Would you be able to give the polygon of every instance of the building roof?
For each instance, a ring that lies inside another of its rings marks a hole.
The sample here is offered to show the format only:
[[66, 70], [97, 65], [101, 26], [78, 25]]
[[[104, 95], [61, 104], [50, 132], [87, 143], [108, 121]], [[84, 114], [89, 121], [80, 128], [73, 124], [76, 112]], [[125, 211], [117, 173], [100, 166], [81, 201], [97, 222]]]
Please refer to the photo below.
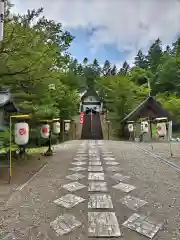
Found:
[[9, 90], [1, 90], [0, 93], [0, 108], [6, 108], [4, 109], [8, 112], [19, 112], [18, 108], [15, 105], [14, 100], [13, 102], [12, 96]]
[[[128, 121], [135, 121], [140, 117], [144, 117], [146, 110], [147, 112], [146, 117], [154, 117], [154, 116], [148, 116], [148, 108], [151, 108], [155, 114], [156, 119], [158, 117], [166, 117], [170, 120], [173, 120], [171, 115], [162, 107], [162, 105], [151, 96], [149, 96], [142, 102], [132, 111], [120, 122], [123, 123], [124, 123]], [[142, 113], [143, 111], [143, 115]]]
[[93, 96], [97, 98], [98, 101], [101, 101], [100, 95], [99, 97], [97, 90], [96, 92], [93, 88], [89, 88], [81, 95], [81, 99], [83, 102], [84, 98], [85, 98], [89, 96]]

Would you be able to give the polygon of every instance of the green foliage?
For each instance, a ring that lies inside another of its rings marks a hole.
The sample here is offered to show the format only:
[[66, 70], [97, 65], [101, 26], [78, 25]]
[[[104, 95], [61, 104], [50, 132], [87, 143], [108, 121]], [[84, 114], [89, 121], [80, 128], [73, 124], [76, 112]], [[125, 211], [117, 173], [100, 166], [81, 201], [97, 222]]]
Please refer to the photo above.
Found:
[[0, 132], [0, 148], [3, 148], [8, 146], [9, 144], [9, 131], [8, 130], [4, 132]]
[[[70, 116], [77, 110], [78, 95], [73, 92], [80, 86], [76, 81], [77, 77], [75, 72], [69, 70], [69, 62], [71, 61], [68, 55], [67, 50], [73, 38], [69, 32], [63, 30], [61, 24], [47, 19], [44, 17], [40, 17], [43, 10], [42, 8], [36, 10], [28, 10], [26, 14], [22, 15], [17, 15], [7, 21], [5, 25], [5, 34], [4, 39], [0, 45], [0, 62], [1, 66], [0, 71], [0, 76], [1, 86], [11, 89], [12, 92], [17, 105], [24, 113], [32, 113], [39, 117], [46, 118], [51, 118], [60, 116], [62, 109], [67, 111]], [[50, 85], [54, 85], [54, 89], [49, 88]], [[31, 24], [37, 20], [36, 24]], [[67, 68], [67, 72], [63, 70]], [[9, 17], [10, 13], [6, 16]]]
[[118, 122], [148, 95], [148, 81], [151, 87], [151, 92], [176, 119], [180, 123], [180, 55], [180, 38], [171, 46], [169, 44], [163, 52], [161, 40], [157, 39], [149, 48], [146, 55], [140, 49], [134, 60], [135, 67], [130, 67], [126, 60], [121, 67], [113, 64], [106, 58], [102, 68], [97, 59], [93, 59], [92, 64], [86, 56], [82, 63], [78, 63], [77, 59], [72, 58], [68, 51], [70, 45], [74, 38], [69, 32], [63, 29], [61, 23], [57, 23], [42, 16], [43, 8], [29, 10], [24, 15], [11, 15], [11, 9], [12, 5], [6, 0], [5, 27], [5, 34], [4, 39], [0, 44], [0, 77], [1, 87], [9, 88], [13, 94], [17, 106], [25, 113], [31, 113], [40, 118], [50, 119], [56, 117], [60, 117], [66, 119], [70, 119], [78, 111], [79, 96], [78, 92], [87, 89], [87, 87], [96, 88], [106, 103], [108, 109]]

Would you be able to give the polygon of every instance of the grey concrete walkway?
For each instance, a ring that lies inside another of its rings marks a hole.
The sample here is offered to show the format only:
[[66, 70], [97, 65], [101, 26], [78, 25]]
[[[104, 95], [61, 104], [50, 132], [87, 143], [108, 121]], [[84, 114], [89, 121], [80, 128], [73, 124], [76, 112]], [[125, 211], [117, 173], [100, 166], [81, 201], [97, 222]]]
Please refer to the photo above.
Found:
[[102, 239], [112, 239], [115, 237], [120, 240], [141, 240], [151, 238], [160, 240], [171, 239], [180, 239], [179, 229], [180, 225], [179, 219], [180, 193], [180, 181], [178, 173], [153, 157], [142, 152], [137, 145], [126, 142], [104, 141], [73, 141], [68, 143], [66, 148], [57, 150], [57, 154], [53, 156], [51, 162], [44, 168], [27, 184], [18, 189], [11, 197], [8, 202], [4, 211], [1, 211], [0, 222], [1, 239], [15, 239], [32, 240], [39, 239], [43, 240], [48, 239], [54, 240], [58, 239], [67, 240], [74, 239], [87, 240], [89, 236], [93, 239], [100, 237]]

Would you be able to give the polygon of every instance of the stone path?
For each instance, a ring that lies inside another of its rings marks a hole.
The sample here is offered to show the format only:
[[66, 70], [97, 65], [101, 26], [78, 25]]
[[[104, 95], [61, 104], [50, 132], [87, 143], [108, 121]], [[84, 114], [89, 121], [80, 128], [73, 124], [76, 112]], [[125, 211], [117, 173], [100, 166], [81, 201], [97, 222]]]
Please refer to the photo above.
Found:
[[[22, 194], [23, 198], [14, 201], [8, 208], [8, 212], [4, 219], [4, 223], [0, 222], [5, 230], [5, 222], [9, 224], [6, 229], [12, 229], [13, 225], [16, 230], [14, 233], [10, 232], [3, 239], [21, 239], [31, 239], [54, 240], [58, 239], [67, 240], [74, 239], [87, 240], [90, 236], [91, 240], [99, 238], [103, 240], [108, 239], [130, 240], [161, 239], [158, 233], [162, 231], [162, 221], [157, 220], [157, 215], [147, 214], [145, 207], [151, 208], [148, 199], [144, 199], [137, 193], [145, 190], [139, 188], [139, 184], [135, 180], [136, 176], [124, 169], [124, 164], [121, 164], [121, 156], [115, 157], [112, 151], [107, 150], [107, 144], [103, 141], [83, 141], [78, 148], [74, 147], [73, 161], [69, 162], [69, 166], [68, 171], [64, 170], [64, 177], [58, 173], [60, 170], [59, 166], [55, 167], [54, 163], [38, 178], [42, 180], [33, 181]], [[42, 202], [40, 193], [37, 189], [37, 183], [44, 188], [43, 193], [43, 206], [41, 206]], [[18, 203], [22, 208], [13, 211], [12, 208], [18, 207]], [[63, 159], [65, 164], [68, 159]], [[142, 156], [142, 151], [138, 156]], [[31, 238], [26, 237], [31, 236]]]
[[[104, 149], [102, 141], [97, 145], [98, 141], [83, 142], [79, 148], [72, 164], [76, 166], [68, 169], [71, 171], [75, 171], [76, 173], [70, 174], [65, 178], [72, 180], [73, 182], [63, 185], [63, 188], [74, 194], [67, 194], [56, 200], [53, 202], [64, 207], [67, 209], [71, 208], [87, 200], [88, 210], [88, 230], [87, 237], [101, 238], [106, 237], [110, 238], [115, 237], [121, 237], [122, 235], [114, 207], [112, 198], [109, 192], [109, 188], [112, 187], [116, 191], [121, 191], [127, 194], [119, 201], [130, 209], [137, 211], [139, 208], [149, 203], [130, 194], [136, 187], [127, 183], [123, 183], [122, 181], [130, 179], [130, 176], [125, 176], [119, 173], [120, 168], [116, 166], [121, 164], [115, 160], [112, 152], [108, 152]], [[152, 239], [160, 228], [162, 224], [157, 224], [148, 219], [148, 217], [134, 213], [122, 225]], [[75, 215], [64, 214], [59, 216], [53, 221], [50, 224], [56, 233], [57, 236], [62, 236], [65, 234], [70, 233], [83, 225], [80, 219], [77, 219]], [[105, 180], [106, 176], [110, 173], [112, 178], [119, 182], [113, 186], [108, 186]], [[88, 198], [84, 198], [76, 195], [76, 191], [88, 187]], [[86, 176], [78, 172], [81, 171], [88, 171], [88, 186], [77, 182], [81, 179]]]

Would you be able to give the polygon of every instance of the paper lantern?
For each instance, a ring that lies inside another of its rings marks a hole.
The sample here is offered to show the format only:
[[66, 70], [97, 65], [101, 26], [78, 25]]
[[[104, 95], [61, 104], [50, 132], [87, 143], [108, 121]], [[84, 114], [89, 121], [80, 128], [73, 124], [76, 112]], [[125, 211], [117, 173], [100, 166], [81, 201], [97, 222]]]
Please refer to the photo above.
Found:
[[40, 131], [42, 139], [43, 138], [48, 138], [50, 133], [50, 125], [46, 124], [44, 125], [42, 125]]
[[22, 145], [26, 145], [28, 143], [29, 139], [29, 125], [27, 123], [23, 122], [21, 123], [17, 123], [15, 124], [14, 133], [15, 139], [15, 143], [20, 146]]
[[60, 132], [60, 123], [58, 122], [54, 122], [53, 125], [53, 133], [55, 134], [59, 134]]
[[128, 128], [129, 132], [133, 132], [134, 126], [133, 128], [133, 124], [128, 124]]
[[66, 120], [65, 123], [64, 127], [65, 131], [69, 131], [70, 129], [70, 120]]
[[148, 133], [149, 131], [149, 125], [147, 121], [143, 121], [142, 123], [141, 121], [141, 132], [144, 133]]
[[157, 123], [156, 130], [157, 130], [157, 134], [160, 136], [166, 136], [166, 123], [162, 123], [164, 122], [160, 123]]

